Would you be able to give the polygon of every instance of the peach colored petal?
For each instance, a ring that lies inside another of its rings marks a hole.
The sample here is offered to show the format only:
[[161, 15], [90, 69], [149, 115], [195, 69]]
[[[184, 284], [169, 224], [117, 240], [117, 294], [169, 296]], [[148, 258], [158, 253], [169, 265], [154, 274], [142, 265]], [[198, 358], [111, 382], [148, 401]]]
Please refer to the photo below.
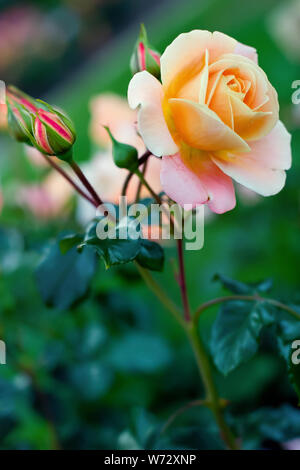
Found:
[[234, 121], [232, 108], [230, 98], [228, 91], [227, 82], [226, 77], [215, 74], [212, 78], [210, 85], [208, 89], [209, 103], [209, 108], [216, 113], [223, 122], [232, 129], [235, 130], [234, 125]]
[[202, 183], [208, 192], [209, 198], [208, 206], [214, 213], [221, 214], [233, 209], [236, 205], [235, 192], [232, 180], [218, 168], [209, 157], [204, 161], [202, 161], [199, 170], [199, 177]]
[[163, 91], [160, 82], [145, 70], [134, 75], [129, 84], [128, 93], [128, 98], [129, 106], [134, 109], [140, 105], [138, 116], [138, 129], [148, 149], [156, 156], [168, 155], [176, 153], [179, 150], [170, 133], [165, 120], [162, 108]]
[[291, 156], [290, 135], [286, 130], [283, 123], [279, 122], [270, 133], [270, 134], [258, 141], [252, 143], [250, 152], [243, 155], [232, 155], [226, 159], [222, 159], [214, 156], [213, 160], [223, 172], [248, 188], [264, 196], [269, 196], [278, 193], [284, 186], [286, 177], [284, 169], [290, 169], [291, 161]]
[[247, 141], [257, 140], [267, 135], [273, 128], [277, 120], [277, 116], [270, 111], [266, 112], [258, 111], [254, 111], [238, 98], [237, 98], [232, 94], [230, 97], [231, 106], [234, 124], [234, 131], [244, 139]]
[[247, 57], [233, 54], [225, 54], [218, 60], [209, 66], [209, 73], [215, 73], [221, 70], [226, 71], [230, 70], [233, 74], [237, 75], [243, 79], [251, 82], [251, 87], [245, 98], [245, 103], [253, 109], [258, 109], [261, 111], [272, 111], [278, 120], [278, 109], [279, 109], [276, 92], [270, 83], [264, 71], [260, 67]]
[[198, 204], [202, 204], [208, 202], [208, 194], [198, 176], [184, 164], [179, 154], [171, 156], [163, 156], [162, 160], [161, 179], [161, 184], [163, 189], [168, 196], [177, 203], [183, 206], [185, 204], [190, 204], [194, 207]]
[[288, 170], [291, 166], [292, 157], [291, 152], [291, 136], [281, 121], [278, 122], [269, 134], [263, 138], [257, 141], [251, 143], [251, 151], [245, 155], [246, 158], [250, 158], [258, 164], [270, 168], [284, 170]]
[[176, 128], [180, 136], [185, 143], [192, 147], [209, 151], [227, 150], [244, 152], [249, 150], [248, 144], [231, 129], [223, 123], [221, 119], [211, 110], [206, 106], [195, 103], [188, 100], [176, 99], [170, 99], [169, 102], [172, 112], [172, 114]]
[[162, 166], [161, 179], [163, 188], [167, 195], [180, 205], [191, 204], [195, 207], [198, 204], [207, 203], [208, 207], [214, 212], [220, 214], [232, 209], [235, 207], [235, 195], [232, 180], [219, 169], [212, 161], [208, 155], [200, 151], [192, 151], [192, 159], [186, 165], [186, 157], [182, 154], [168, 157], [168, 156], [163, 157], [162, 162]]
[[263, 196], [269, 196], [279, 193], [284, 186], [286, 177], [284, 170], [275, 170], [265, 167], [260, 166], [251, 159], [235, 157], [229, 161], [217, 158], [213, 158], [214, 163], [226, 174], [239, 183]]
[[236, 54], [242, 55], [249, 58], [257, 64], [258, 62], [258, 57], [256, 49], [250, 46], [248, 46], [239, 42], [236, 45], [234, 52]]
[[161, 57], [161, 77], [164, 88], [168, 88], [173, 80], [178, 74], [183, 72], [185, 68], [190, 68], [196, 64], [201, 64], [206, 49], [208, 50], [211, 62], [215, 60], [220, 55], [234, 51], [236, 45], [236, 41], [223, 33], [217, 32], [212, 33], [204, 30], [195, 30], [190, 32], [180, 34], [165, 50]]

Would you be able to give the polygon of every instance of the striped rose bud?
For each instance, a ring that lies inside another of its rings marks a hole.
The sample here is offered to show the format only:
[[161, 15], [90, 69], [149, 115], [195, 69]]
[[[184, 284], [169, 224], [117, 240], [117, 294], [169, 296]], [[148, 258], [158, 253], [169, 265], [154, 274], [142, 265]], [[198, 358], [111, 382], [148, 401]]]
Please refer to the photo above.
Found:
[[141, 71], [145, 70], [157, 78], [160, 78], [160, 54], [157, 52], [149, 45], [146, 30], [142, 23], [139, 37], [135, 46], [134, 51], [131, 57], [130, 64], [130, 68], [133, 75]]
[[62, 159], [69, 159], [70, 155], [69, 154], [75, 141], [76, 137], [75, 131], [72, 123], [69, 118], [57, 110], [42, 102], [47, 109], [39, 108], [33, 119], [33, 137], [34, 139], [33, 144], [42, 152], [51, 156], [57, 156]]
[[7, 115], [8, 127], [10, 132], [17, 141], [26, 143], [27, 144], [31, 144], [30, 134], [32, 133], [31, 114], [36, 113], [38, 108], [37, 104], [34, 100], [24, 93], [19, 90], [16, 87], [8, 86], [6, 92]]

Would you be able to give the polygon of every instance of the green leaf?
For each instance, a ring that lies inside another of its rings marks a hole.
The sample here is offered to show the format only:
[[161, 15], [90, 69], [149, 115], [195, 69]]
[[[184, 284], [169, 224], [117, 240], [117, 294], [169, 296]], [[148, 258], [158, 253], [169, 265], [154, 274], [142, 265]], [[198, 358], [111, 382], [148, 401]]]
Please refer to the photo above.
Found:
[[[113, 228], [114, 232], [112, 235], [108, 235], [106, 239], [100, 239], [97, 235], [96, 231], [99, 220], [92, 223], [88, 228], [83, 242], [80, 246], [81, 249], [86, 246], [90, 246], [94, 248], [96, 252], [103, 260], [107, 269], [114, 265], [120, 265], [135, 260], [141, 249], [141, 238], [134, 239], [130, 238], [130, 234], [129, 232], [131, 225], [136, 221], [126, 218], [126, 225], [124, 219], [122, 223], [122, 228], [126, 230], [121, 239], [121, 224], [120, 224]], [[111, 238], [113, 234], [114, 238]]]
[[60, 239], [59, 244], [60, 249], [62, 254], [64, 254], [68, 252], [69, 250], [75, 246], [77, 246], [81, 243], [83, 239], [82, 235], [78, 234], [69, 234], [71, 235], [66, 235], [66, 236]]
[[65, 255], [60, 252], [59, 241], [54, 244], [50, 245], [46, 254], [40, 263], [36, 271], [36, 279], [39, 290], [45, 303], [61, 309], [67, 309], [76, 301], [85, 295], [92, 279], [96, 268], [96, 260], [93, 250], [86, 250], [82, 253], [78, 252], [75, 247], [71, 248]]
[[211, 341], [211, 353], [215, 364], [220, 371], [225, 375], [237, 367], [251, 358], [256, 352], [258, 348], [258, 342], [261, 331], [264, 326], [272, 324], [274, 320], [271, 307], [267, 304], [262, 302], [236, 301], [228, 301], [222, 305], [221, 309], [213, 326]]
[[164, 252], [161, 246], [157, 243], [148, 240], [142, 239], [141, 244], [140, 251], [136, 259], [139, 264], [145, 268], [150, 270], [159, 271], [163, 271], [164, 261]]
[[267, 439], [277, 442], [284, 442], [299, 437], [300, 433], [300, 411], [288, 405], [284, 405], [278, 408], [261, 408], [239, 419], [238, 424], [238, 434], [243, 436], [246, 447], [254, 448], [260, 446], [262, 442]]
[[130, 427], [130, 429], [127, 429], [121, 433], [118, 440], [119, 448], [122, 450], [132, 450], [151, 449], [155, 448], [155, 444], [157, 439], [160, 435], [160, 427], [158, 424], [157, 419], [142, 408], [135, 408], [132, 412]]
[[83, 243], [81, 246], [90, 246], [94, 248], [98, 254], [103, 260], [107, 269], [114, 265], [118, 265], [127, 263], [134, 260], [137, 256], [140, 250], [140, 240], [122, 239], [109, 239], [101, 240], [97, 238], [91, 238]]
[[272, 287], [273, 283], [271, 279], [267, 279], [256, 283], [244, 283], [240, 281], [234, 280], [228, 277], [224, 276], [220, 274], [216, 274], [212, 280], [220, 281], [224, 288], [236, 294], [245, 295], [249, 295], [253, 294], [257, 292], [265, 292], [269, 291]]

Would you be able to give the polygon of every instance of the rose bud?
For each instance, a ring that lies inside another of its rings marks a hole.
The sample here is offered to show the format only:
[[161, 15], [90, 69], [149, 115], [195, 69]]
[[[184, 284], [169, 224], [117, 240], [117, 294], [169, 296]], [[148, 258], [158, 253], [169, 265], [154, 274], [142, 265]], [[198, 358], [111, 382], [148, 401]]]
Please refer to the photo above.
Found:
[[52, 156], [57, 156], [64, 160], [68, 160], [70, 157], [71, 150], [76, 138], [75, 130], [72, 123], [68, 117], [45, 103], [38, 101], [48, 109], [39, 108], [33, 118], [33, 138], [32, 142], [34, 146], [43, 153]]
[[130, 64], [130, 68], [133, 75], [141, 71], [145, 70], [157, 78], [160, 78], [160, 54], [151, 47], [148, 42], [147, 35], [144, 25], [142, 23], [140, 34], [131, 57]]
[[133, 172], [137, 171], [138, 165], [138, 153], [135, 147], [118, 141], [114, 138], [111, 132], [107, 126], [104, 126], [108, 133], [111, 139], [113, 148], [112, 149], [113, 156], [114, 162], [119, 168], [125, 168]]
[[32, 133], [31, 114], [36, 113], [37, 109], [37, 104], [34, 100], [24, 93], [19, 90], [15, 87], [9, 86], [6, 91], [7, 117], [8, 123], [8, 127], [10, 132], [17, 141], [26, 143], [27, 144], [32, 144], [30, 137]]

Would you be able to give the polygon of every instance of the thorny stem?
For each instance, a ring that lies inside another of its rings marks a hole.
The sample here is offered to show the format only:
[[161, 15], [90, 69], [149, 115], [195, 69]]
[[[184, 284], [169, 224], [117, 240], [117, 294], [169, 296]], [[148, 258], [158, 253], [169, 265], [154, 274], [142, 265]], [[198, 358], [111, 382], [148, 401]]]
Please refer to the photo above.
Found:
[[71, 184], [71, 185], [81, 196], [87, 200], [93, 205], [98, 208], [98, 206], [97, 202], [84, 192], [72, 179], [61, 167], [54, 162], [53, 158], [46, 156], [48, 155], [42, 154], [46, 161]]
[[193, 318], [194, 325], [198, 323], [199, 318], [203, 311], [212, 306], [225, 302], [233, 300], [255, 301], [262, 302], [266, 302], [274, 306], [287, 312], [299, 320], [300, 320], [300, 316], [299, 312], [288, 306], [276, 300], [259, 296], [260, 295], [233, 295], [231, 296], [224, 296], [219, 298], [213, 299], [204, 303], [197, 309]]

